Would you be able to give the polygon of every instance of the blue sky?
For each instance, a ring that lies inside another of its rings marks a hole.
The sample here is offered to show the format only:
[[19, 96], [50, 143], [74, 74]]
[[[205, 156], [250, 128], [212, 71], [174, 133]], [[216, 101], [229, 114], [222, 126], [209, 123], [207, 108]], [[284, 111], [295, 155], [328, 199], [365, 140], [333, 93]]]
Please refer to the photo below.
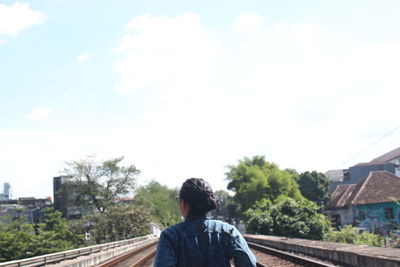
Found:
[[187, 177], [205, 177], [215, 189], [226, 188], [225, 174], [227, 166], [246, 156], [262, 155], [284, 168], [325, 171], [367, 161], [399, 146], [400, 129], [394, 132], [360, 155], [354, 155], [400, 125], [398, 116], [400, 59], [400, 21], [398, 17], [399, 1], [211, 1], [82, 1], [37, 0], [33, 1], [0, 1], [0, 181], [11, 182], [14, 196], [30, 196], [43, 197], [52, 195], [52, 177], [59, 175], [66, 161], [83, 159], [88, 155], [96, 155], [99, 160], [124, 155], [127, 163], [133, 163], [142, 171], [139, 184], [155, 179], [165, 184], [178, 187]]

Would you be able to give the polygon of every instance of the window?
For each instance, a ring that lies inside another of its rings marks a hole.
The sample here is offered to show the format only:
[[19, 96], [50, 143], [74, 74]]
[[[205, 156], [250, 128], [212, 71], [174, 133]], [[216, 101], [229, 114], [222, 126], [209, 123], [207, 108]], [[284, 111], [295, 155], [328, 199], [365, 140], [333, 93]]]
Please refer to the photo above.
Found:
[[360, 221], [361, 220], [365, 220], [366, 216], [366, 215], [365, 211], [359, 211], [358, 216]]
[[385, 208], [384, 211], [386, 220], [387, 219], [394, 219], [394, 211], [392, 207], [388, 207], [390, 208]]

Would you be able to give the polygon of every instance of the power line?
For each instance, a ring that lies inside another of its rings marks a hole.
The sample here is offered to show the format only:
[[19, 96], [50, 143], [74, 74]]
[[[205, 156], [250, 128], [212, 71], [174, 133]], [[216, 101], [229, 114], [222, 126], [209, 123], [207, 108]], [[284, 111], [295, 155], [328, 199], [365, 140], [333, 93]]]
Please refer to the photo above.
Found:
[[370, 148], [385, 138], [390, 135], [394, 132], [400, 128], [400, 125], [398, 126], [387, 133], [376, 141], [369, 145], [365, 148], [359, 152], [352, 156], [352, 157], [345, 161], [343, 161], [341, 165], [343, 165], [345, 164], [356, 157], [363, 153]]

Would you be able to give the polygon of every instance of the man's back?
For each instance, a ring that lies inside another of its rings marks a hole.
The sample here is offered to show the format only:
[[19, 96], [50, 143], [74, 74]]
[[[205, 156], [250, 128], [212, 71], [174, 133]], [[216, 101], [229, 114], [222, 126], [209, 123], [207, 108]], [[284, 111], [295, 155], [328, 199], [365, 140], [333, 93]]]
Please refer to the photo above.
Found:
[[159, 267], [175, 266], [206, 267], [219, 267], [230, 266], [230, 259], [233, 258], [236, 266], [256, 266], [256, 261], [254, 256], [249, 249], [246, 242], [234, 226], [217, 220], [211, 220], [204, 216], [188, 216], [184, 222], [173, 226], [163, 231], [161, 235], [154, 266]]

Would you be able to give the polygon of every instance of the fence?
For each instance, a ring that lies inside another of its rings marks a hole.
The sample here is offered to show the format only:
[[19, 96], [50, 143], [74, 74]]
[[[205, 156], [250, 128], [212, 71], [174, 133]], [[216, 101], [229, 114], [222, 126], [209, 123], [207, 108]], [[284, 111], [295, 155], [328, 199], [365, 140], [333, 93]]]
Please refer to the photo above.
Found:
[[108, 243], [104, 244], [81, 248], [60, 252], [33, 257], [20, 260], [17, 260], [0, 263], [0, 267], [17, 267], [24, 266], [28, 267], [40, 266], [44, 266], [48, 264], [55, 263], [85, 255], [102, 251], [135, 243], [143, 241], [150, 239], [154, 237], [154, 235], [148, 235], [140, 237]]

